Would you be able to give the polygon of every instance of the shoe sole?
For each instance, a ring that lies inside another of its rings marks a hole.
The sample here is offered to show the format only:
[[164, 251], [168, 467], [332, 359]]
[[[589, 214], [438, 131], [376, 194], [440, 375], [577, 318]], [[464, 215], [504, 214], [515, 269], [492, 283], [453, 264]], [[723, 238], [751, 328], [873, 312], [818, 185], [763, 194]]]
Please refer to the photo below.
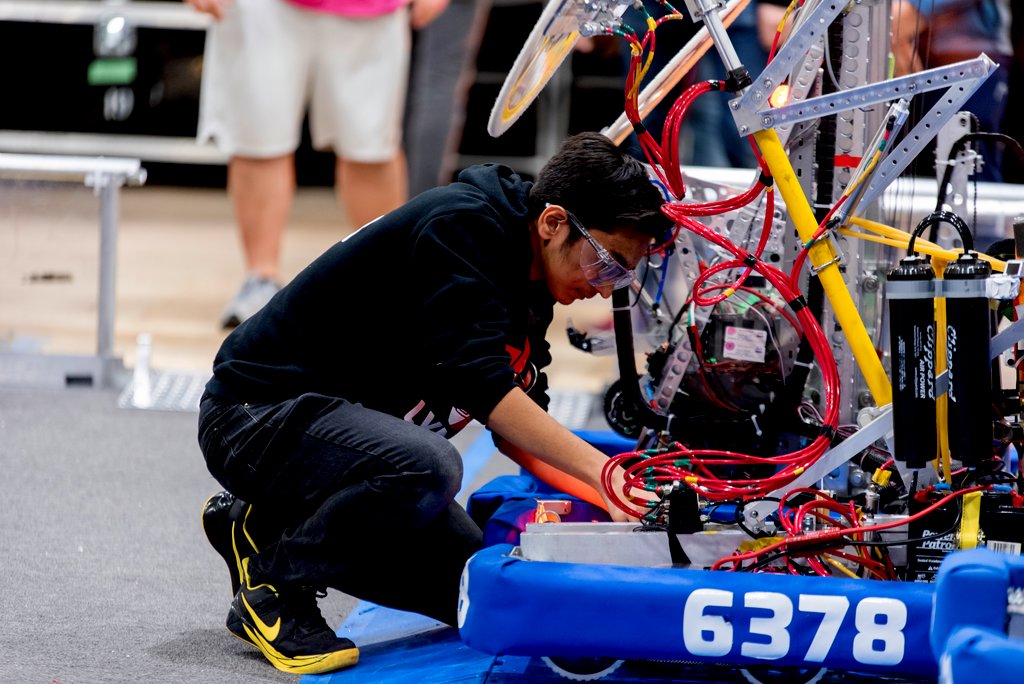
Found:
[[226, 623], [226, 627], [231, 635], [240, 641], [252, 647], [259, 649], [259, 646], [249, 637], [244, 624], [240, 616], [233, 610], [229, 612]]
[[259, 632], [256, 628], [250, 625], [242, 617], [240, 621], [251, 643], [261, 651], [266, 659], [277, 669], [292, 674], [320, 674], [350, 668], [356, 665], [359, 659], [359, 648], [354, 647], [324, 654], [293, 656], [286, 656], [277, 651]]
[[252, 647], [259, 649], [259, 646], [249, 637], [242, 619], [235, 610], [230, 610], [226, 622], [226, 627], [233, 637]]
[[[203, 505], [201, 515], [201, 523], [205, 534], [210, 544], [227, 565], [233, 592], [236, 594], [240, 586], [240, 570], [232, 541], [232, 527], [225, 531], [209, 524], [208, 515], [217, 510], [232, 506], [235, 499], [232, 495], [230, 503], [224, 504], [225, 492], [219, 492], [206, 500]], [[252, 647], [258, 648], [246, 633], [240, 617], [233, 611], [229, 613], [226, 625], [227, 629], [234, 637]], [[230, 555], [225, 554], [226, 549], [230, 549]]]
[[225, 530], [220, 526], [210, 524], [214, 516], [226, 507], [230, 509], [236, 499], [232, 496], [229, 503], [224, 504], [225, 492], [220, 492], [207, 499], [202, 508], [201, 519], [204, 532], [210, 544], [227, 565], [231, 583], [232, 595], [237, 594], [241, 583], [240, 579], [241, 575], [240, 561], [233, 540], [234, 521]]

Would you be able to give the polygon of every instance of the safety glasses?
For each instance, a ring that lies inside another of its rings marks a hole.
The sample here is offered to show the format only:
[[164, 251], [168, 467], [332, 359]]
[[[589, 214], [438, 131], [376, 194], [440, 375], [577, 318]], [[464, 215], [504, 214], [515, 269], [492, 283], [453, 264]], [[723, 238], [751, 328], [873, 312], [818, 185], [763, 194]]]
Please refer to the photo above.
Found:
[[613, 290], [619, 289], [630, 285], [635, 279], [635, 274], [633, 270], [628, 268], [616, 260], [612, 256], [605, 248], [601, 246], [576, 217], [566, 209], [568, 220], [581, 234], [585, 240], [580, 255], [580, 265], [587, 280], [594, 288], [601, 288], [611, 285]]

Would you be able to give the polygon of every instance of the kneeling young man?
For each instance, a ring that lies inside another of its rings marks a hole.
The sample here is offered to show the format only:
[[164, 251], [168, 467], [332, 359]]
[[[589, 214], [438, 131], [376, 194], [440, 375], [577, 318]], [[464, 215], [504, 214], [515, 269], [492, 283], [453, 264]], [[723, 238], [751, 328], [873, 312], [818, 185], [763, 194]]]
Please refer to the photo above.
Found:
[[[201, 403], [198, 438], [210, 472], [228, 491], [210, 498], [203, 515], [206, 534], [231, 568], [235, 594], [226, 623], [232, 634], [258, 647], [276, 668], [295, 673], [325, 672], [356, 664], [358, 647], [330, 630], [317, 608], [316, 590], [329, 586], [356, 597], [455, 624], [460, 576], [466, 560], [481, 547], [482, 532], [454, 500], [463, 476], [460, 455], [447, 440], [475, 418], [491, 429], [503, 453], [526, 453], [602, 492], [600, 474], [607, 457], [548, 416], [544, 367], [552, 360], [544, 338], [555, 305], [609, 294], [633, 281], [632, 270], [671, 223], [659, 212], [663, 201], [642, 165], [595, 132], [571, 137], [530, 184], [504, 165], [483, 165], [464, 170], [454, 184], [424, 193], [333, 246], [226, 339], [214, 362], [214, 372]], [[617, 508], [607, 506], [614, 520], [627, 519]]]

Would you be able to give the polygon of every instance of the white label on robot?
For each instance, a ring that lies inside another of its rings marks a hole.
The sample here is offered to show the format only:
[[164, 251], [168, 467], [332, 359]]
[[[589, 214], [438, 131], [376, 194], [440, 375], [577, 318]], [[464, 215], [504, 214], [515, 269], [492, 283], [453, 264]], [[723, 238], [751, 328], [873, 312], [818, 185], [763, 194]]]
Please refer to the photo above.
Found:
[[765, 355], [767, 339], [767, 332], [763, 330], [726, 326], [722, 357], [726, 358], [764, 363]]
[[[773, 592], [748, 592], [741, 594], [741, 605], [747, 609], [753, 609], [747, 617], [732, 608], [738, 603], [734, 592], [708, 588], [694, 590], [686, 600], [683, 617], [683, 639], [686, 650], [695, 656], [721, 657], [731, 653], [737, 645], [741, 656], [766, 660], [777, 660], [789, 656], [793, 642], [791, 636], [813, 629], [812, 637], [805, 653], [791, 654], [811, 663], [824, 663], [832, 652], [844, 621], [851, 609], [850, 600], [844, 596], [800, 594], [796, 613], [791, 597]], [[853, 608], [855, 634], [841, 642], [855, 661], [868, 665], [893, 666], [903, 661], [906, 641], [903, 631], [907, 623], [908, 608], [901, 600], [882, 597], [868, 597], [857, 602]], [[735, 644], [736, 634], [751, 636]], [[805, 614], [821, 615], [819, 620]], [[833, 653], [839, 659], [841, 654]]]
[[1011, 555], [1020, 555], [1022, 546], [1020, 543], [1004, 541], [989, 540], [986, 545], [988, 549], [994, 552]]

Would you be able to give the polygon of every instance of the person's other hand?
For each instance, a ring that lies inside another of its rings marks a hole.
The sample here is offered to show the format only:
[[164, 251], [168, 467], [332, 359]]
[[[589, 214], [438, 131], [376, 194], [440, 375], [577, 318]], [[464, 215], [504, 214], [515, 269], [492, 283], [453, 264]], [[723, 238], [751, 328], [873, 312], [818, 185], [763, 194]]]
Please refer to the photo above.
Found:
[[235, 0], [184, 0], [184, 2], [199, 11], [204, 13], [209, 14], [218, 20], [223, 19], [225, 11]]
[[412, 0], [410, 8], [410, 21], [411, 27], [415, 30], [420, 30], [424, 28], [437, 18], [448, 6], [450, 0]]

